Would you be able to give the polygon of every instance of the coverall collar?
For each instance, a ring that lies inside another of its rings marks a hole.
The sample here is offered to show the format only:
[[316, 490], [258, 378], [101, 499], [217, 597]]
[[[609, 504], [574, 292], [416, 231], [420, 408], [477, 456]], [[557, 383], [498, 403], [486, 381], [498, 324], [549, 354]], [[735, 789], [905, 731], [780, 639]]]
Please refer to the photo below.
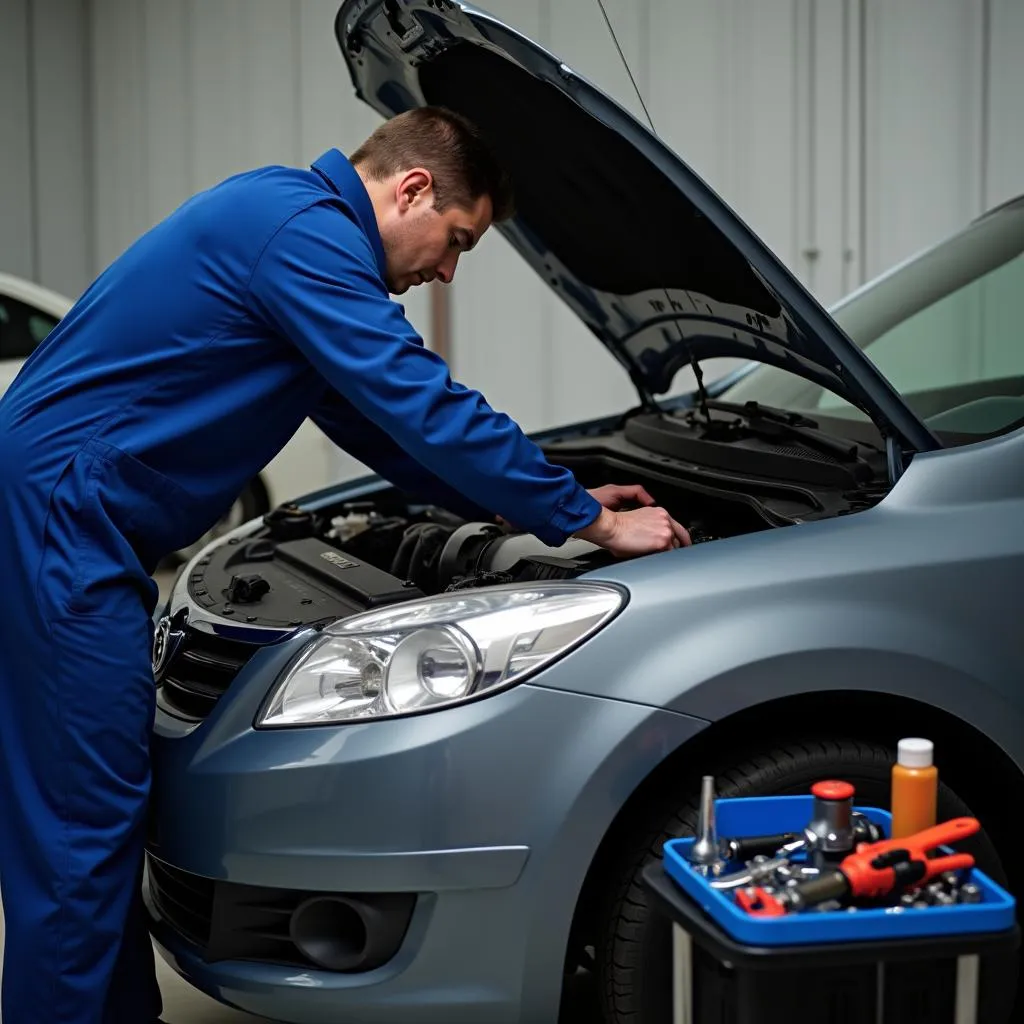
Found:
[[341, 152], [334, 148], [323, 154], [312, 166], [325, 180], [329, 186], [349, 203], [360, 225], [371, 244], [381, 279], [385, 278], [386, 264], [384, 249], [371, 200], [362, 180], [351, 163]]

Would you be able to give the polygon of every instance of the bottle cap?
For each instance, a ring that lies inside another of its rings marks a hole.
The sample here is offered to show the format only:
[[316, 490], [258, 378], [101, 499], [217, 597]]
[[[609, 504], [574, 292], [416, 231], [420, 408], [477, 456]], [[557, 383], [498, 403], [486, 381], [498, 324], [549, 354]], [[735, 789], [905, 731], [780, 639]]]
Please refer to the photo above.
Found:
[[903, 738], [898, 743], [898, 763], [903, 766], [919, 768], [932, 766], [933, 761], [933, 754], [934, 746], [931, 740], [920, 738]]
[[838, 780], [826, 780], [815, 783], [811, 789], [812, 795], [823, 800], [850, 800], [854, 795], [855, 791], [853, 786], [847, 782]]

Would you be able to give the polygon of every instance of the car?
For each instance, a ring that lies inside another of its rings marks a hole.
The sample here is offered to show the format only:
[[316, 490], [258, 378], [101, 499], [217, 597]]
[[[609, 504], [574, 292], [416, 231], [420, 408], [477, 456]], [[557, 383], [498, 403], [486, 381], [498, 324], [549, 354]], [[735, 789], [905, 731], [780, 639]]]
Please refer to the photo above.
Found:
[[[266, 512], [283, 499], [301, 493], [322, 489], [343, 479], [347, 469], [350, 476], [359, 473], [359, 464], [336, 456], [336, 449], [315, 424], [307, 420], [282, 451], [240, 494], [219, 522], [191, 545], [174, 554], [177, 562], [187, 561], [209, 541]], [[0, 396], [4, 393], [33, 351], [71, 308], [72, 301], [55, 291], [11, 274], [0, 273]]]
[[[620, 363], [637, 388], [637, 403], [617, 415], [533, 434], [551, 461], [570, 468], [586, 486], [640, 482], [691, 531], [693, 546], [621, 561], [577, 538], [553, 548], [502, 523], [466, 521], [374, 476], [280, 507], [208, 546], [182, 571], [155, 622], [154, 667], [158, 686], [145, 898], [158, 951], [186, 980], [221, 1001], [265, 1017], [297, 1023], [554, 1022], [575, 978], [591, 976], [605, 1024], [668, 1019], [670, 941], [640, 878], [667, 838], [693, 833], [702, 775], [714, 775], [719, 796], [802, 794], [821, 778], [847, 779], [864, 805], [886, 807], [898, 739], [931, 738], [940, 772], [939, 817], [978, 816], [982, 831], [963, 845], [998, 882], [1024, 893], [1016, 816], [1024, 802], [1024, 586], [1024, 361], [1016, 299], [1024, 289], [1024, 197], [1005, 204], [826, 311], [716, 194], [642, 124], [540, 46], [481, 10], [450, 0], [345, 0], [335, 21], [339, 47], [358, 95], [383, 116], [432, 102], [466, 113], [489, 134], [516, 183], [519, 213], [499, 230]], [[693, 394], [665, 399], [679, 368], [720, 358], [741, 359], [741, 368]], [[1009, 1020], [1017, 962], [1005, 963], [986, 1021]]]

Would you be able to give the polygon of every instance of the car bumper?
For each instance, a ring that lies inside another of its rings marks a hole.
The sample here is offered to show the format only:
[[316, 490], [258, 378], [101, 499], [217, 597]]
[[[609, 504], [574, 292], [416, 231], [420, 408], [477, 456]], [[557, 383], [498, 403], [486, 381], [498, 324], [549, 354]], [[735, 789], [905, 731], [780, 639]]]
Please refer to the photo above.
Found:
[[148, 895], [155, 940], [168, 962], [195, 986], [226, 1003], [274, 1019], [305, 1024], [351, 1019], [367, 1022], [502, 1022], [556, 1019], [568, 933], [582, 882], [598, 844], [628, 795], [660, 761], [706, 725], [699, 720], [649, 707], [527, 685], [441, 712], [372, 723], [273, 730], [251, 728], [274, 662], [288, 660], [284, 649], [235, 686], [206, 722], [192, 730], [158, 712], [153, 754], [156, 831], [150, 852], [175, 870], [237, 885], [342, 894], [411, 893], [416, 901], [397, 952], [381, 966], [345, 974], [300, 963], [286, 964], [227, 959], [209, 961]]

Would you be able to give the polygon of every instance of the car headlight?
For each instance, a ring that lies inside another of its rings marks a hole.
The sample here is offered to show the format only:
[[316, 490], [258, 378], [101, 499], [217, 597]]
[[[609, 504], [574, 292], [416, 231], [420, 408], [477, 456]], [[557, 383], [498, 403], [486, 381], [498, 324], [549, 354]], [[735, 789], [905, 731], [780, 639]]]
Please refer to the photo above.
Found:
[[333, 723], [395, 716], [447, 706], [524, 680], [600, 629], [624, 604], [624, 593], [608, 585], [574, 582], [503, 586], [424, 599], [342, 620], [329, 626], [293, 666], [270, 696], [256, 723], [259, 727]]

